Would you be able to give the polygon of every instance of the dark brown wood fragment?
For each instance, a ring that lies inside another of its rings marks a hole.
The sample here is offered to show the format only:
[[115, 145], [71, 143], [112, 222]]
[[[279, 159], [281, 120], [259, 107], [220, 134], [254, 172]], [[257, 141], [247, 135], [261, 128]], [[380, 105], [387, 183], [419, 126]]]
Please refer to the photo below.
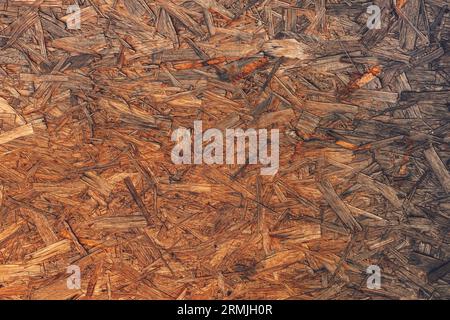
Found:
[[425, 149], [424, 154], [435, 175], [436, 175], [442, 186], [445, 191], [445, 192], [450, 193], [450, 175], [447, 169], [438, 155], [435, 150], [433, 146], [432, 146], [426, 150]]
[[450, 261], [447, 261], [447, 262], [443, 264], [437, 268], [433, 270], [428, 273], [428, 279], [430, 282], [434, 282], [448, 274], [450, 271]]
[[330, 182], [326, 180], [320, 182], [319, 188], [328, 204], [330, 205], [345, 225], [353, 231], [362, 230], [360, 225], [353, 216], [351, 212], [345, 204], [340, 198], [337, 194]]
[[141, 211], [142, 215], [144, 216], [147, 221], [148, 226], [153, 224], [151, 215], [150, 214], [141, 198], [136, 189], [133, 183], [129, 177], [126, 177], [124, 181], [133, 199], [136, 203]]

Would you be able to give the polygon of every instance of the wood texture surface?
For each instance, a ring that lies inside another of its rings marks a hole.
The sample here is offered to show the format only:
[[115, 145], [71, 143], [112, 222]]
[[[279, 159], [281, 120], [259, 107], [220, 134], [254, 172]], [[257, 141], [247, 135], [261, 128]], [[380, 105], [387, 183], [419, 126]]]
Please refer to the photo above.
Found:
[[[381, 10], [381, 29], [368, 29], [367, 1], [314, 0], [79, 0], [81, 29], [69, 29], [73, 16], [67, 9], [75, 2], [63, 0], [0, 0], [0, 299], [450, 299], [450, 252], [449, 45], [450, 25], [447, 0], [373, 1]], [[192, 129], [195, 120], [203, 120], [203, 129], [255, 128], [280, 129], [280, 167], [275, 176], [260, 176], [261, 165], [175, 165], [171, 160], [172, 134], [179, 126]], [[381, 268], [381, 289], [367, 288], [367, 268], [373, 264]], [[68, 266], [80, 267], [82, 288], [68, 288]]]

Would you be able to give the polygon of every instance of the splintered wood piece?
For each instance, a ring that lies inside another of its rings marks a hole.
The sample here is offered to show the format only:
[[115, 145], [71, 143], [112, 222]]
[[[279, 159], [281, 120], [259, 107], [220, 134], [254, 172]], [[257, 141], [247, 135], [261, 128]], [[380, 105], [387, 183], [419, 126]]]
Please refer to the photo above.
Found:
[[362, 228], [353, 216], [350, 210], [337, 194], [333, 187], [329, 181], [324, 179], [319, 184], [319, 189], [322, 193], [326, 201], [332, 208], [338, 216], [347, 227], [353, 231], [362, 230]]
[[366, 186], [376, 191], [381, 193], [387, 200], [389, 200], [392, 205], [396, 208], [401, 208], [403, 203], [399, 198], [396, 190], [389, 186], [373, 179], [370, 177], [361, 173], [359, 174], [358, 175], [358, 182], [364, 186]]
[[148, 223], [146, 218], [142, 216], [119, 216], [115, 217], [101, 217], [96, 219], [93, 223], [92, 227], [96, 229], [106, 230], [110, 230], [112, 231], [117, 230], [137, 228], [142, 228], [146, 227]]
[[78, 251], [84, 256], [88, 255], [88, 253], [81, 243], [80, 244], [79, 240], [72, 229], [72, 228], [67, 221], [64, 221], [64, 226], [66, 230], [69, 234], [71, 239], [75, 246]]
[[124, 180], [127, 187], [133, 199], [140, 209], [143, 216], [146, 220], [149, 226], [153, 224], [151, 215], [150, 214], [141, 198], [136, 189], [130, 177], [126, 177]]
[[71, 249], [70, 240], [61, 240], [38, 250], [34, 252], [27, 255], [26, 258], [28, 260], [28, 264], [39, 264], [46, 261], [58, 256], [68, 253]]
[[282, 40], [270, 40], [265, 43], [263, 47], [264, 52], [272, 56], [279, 57], [283, 57], [302, 60], [307, 60], [313, 57], [310, 53], [310, 51], [307, 46], [301, 43], [294, 39], [286, 39]]
[[34, 132], [32, 124], [26, 124], [8, 131], [0, 134], [0, 145], [1, 145], [22, 137], [26, 137], [34, 134]]
[[28, 264], [26, 265], [0, 265], [0, 279], [2, 282], [11, 281], [12, 279], [16, 279], [21, 277], [34, 276], [38, 276], [43, 272], [42, 267], [38, 264]]
[[310, 135], [311, 134], [315, 131], [320, 121], [320, 117], [317, 116], [311, 113], [304, 111], [301, 115], [299, 120], [296, 125], [297, 128], [304, 134]]
[[291, 109], [285, 109], [287, 110], [282, 110], [265, 114], [260, 117], [257, 123], [258, 127], [267, 127], [273, 124], [287, 123], [291, 121], [295, 116], [294, 111]]
[[292, 250], [281, 251], [269, 256], [258, 264], [257, 268], [259, 272], [271, 272], [282, 269], [287, 266], [294, 263], [301, 261], [305, 256], [304, 250], [296, 250], [294, 249]]
[[431, 146], [431, 147], [425, 150], [424, 149], [424, 154], [431, 168], [441, 184], [444, 189], [446, 193], [450, 193], [450, 174], [438, 155], [433, 146]]
[[157, 0], [157, 3], [169, 13], [172, 17], [176, 19], [186, 27], [190, 31], [197, 36], [201, 37], [205, 35], [202, 29], [194, 19], [188, 15], [189, 10], [182, 7], [178, 5], [171, 1], [163, 0]]
[[18, 125], [25, 125], [26, 123], [22, 116], [19, 114], [18, 114], [16, 110], [10, 106], [6, 100], [0, 97], [0, 111], [1, 113], [12, 114], [16, 117], [14, 117], [14, 122]]
[[11, 224], [2, 230], [0, 232], [0, 243], [12, 236], [21, 229], [24, 224], [24, 223], [21, 219], [19, 222], [12, 224]]
[[25, 209], [21, 209], [21, 211], [25, 213], [31, 220], [35, 225], [38, 232], [42, 239], [47, 245], [51, 245], [59, 240], [55, 233], [47, 218], [45, 216], [40, 213], [35, 212], [31, 210]]
[[61, 279], [56, 279], [52, 282], [46, 286], [41, 287], [37, 290], [33, 291], [31, 299], [36, 300], [69, 300], [74, 299], [82, 294], [82, 289], [72, 289], [68, 288], [67, 283], [67, 278]]
[[449, 273], [450, 273], [450, 261], [447, 261], [447, 262], [443, 264], [437, 268], [433, 270], [428, 273], [428, 278], [430, 282], [434, 282], [443, 277]]

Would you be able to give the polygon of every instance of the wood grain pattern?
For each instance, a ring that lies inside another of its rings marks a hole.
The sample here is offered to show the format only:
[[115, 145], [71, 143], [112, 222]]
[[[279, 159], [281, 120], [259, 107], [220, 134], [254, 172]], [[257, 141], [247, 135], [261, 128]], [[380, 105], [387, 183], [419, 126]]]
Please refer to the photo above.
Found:
[[[81, 29], [68, 29], [73, 17], [68, 10], [71, 0], [0, 1], [0, 299], [449, 299], [450, 218], [449, 79], [448, 41], [450, 34], [448, 2], [437, 0], [373, 1], [381, 10], [381, 29], [367, 28], [367, 6], [373, 2], [330, 0], [305, 1], [287, 0], [99, 0], [79, 1]], [[179, 127], [193, 129], [194, 121], [201, 120], [204, 128], [280, 129], [280, 168], [274, 176], [260, 176], [261, 164], [177, 165], [171, 161], [172, 133]], [[372, 290], [366, 287], [369, 265], [378, 265], [382, 272], [382, 289]], [[81, 273], [81, 289], [67, 288], [68, 266], [79, 266]]]

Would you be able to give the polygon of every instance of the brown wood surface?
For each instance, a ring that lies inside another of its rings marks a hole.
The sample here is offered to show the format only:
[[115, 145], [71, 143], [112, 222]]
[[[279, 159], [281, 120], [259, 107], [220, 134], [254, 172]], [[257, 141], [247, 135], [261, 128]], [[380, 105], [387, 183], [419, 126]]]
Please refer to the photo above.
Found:
[[[367, 1], [223, 0], [80, 0], [81, 30], [66, 28], [71, 19], [66, 8], [74, 2], [63, 0], [0, 0], [0, 299], [450, 299], [449, 261], [450, 257], [449, 45], [450, 25], [447, 0], [374, 1], [381, 9], [381, 29], [367, 29]], [[172, 132], [179, 127], [193, 128], [194, 120], [203, 120], [203, 128], [257, 128], [280, 129], [280, 166], [276, 176], [260, 176], [261, 165], [177, 165], [171, 162]], [[367, 288], [367, 266], [381, 267], [381, 289]], [[81, 271], [81, 289], [67, 288], [68, 266], [78, 266]]]

